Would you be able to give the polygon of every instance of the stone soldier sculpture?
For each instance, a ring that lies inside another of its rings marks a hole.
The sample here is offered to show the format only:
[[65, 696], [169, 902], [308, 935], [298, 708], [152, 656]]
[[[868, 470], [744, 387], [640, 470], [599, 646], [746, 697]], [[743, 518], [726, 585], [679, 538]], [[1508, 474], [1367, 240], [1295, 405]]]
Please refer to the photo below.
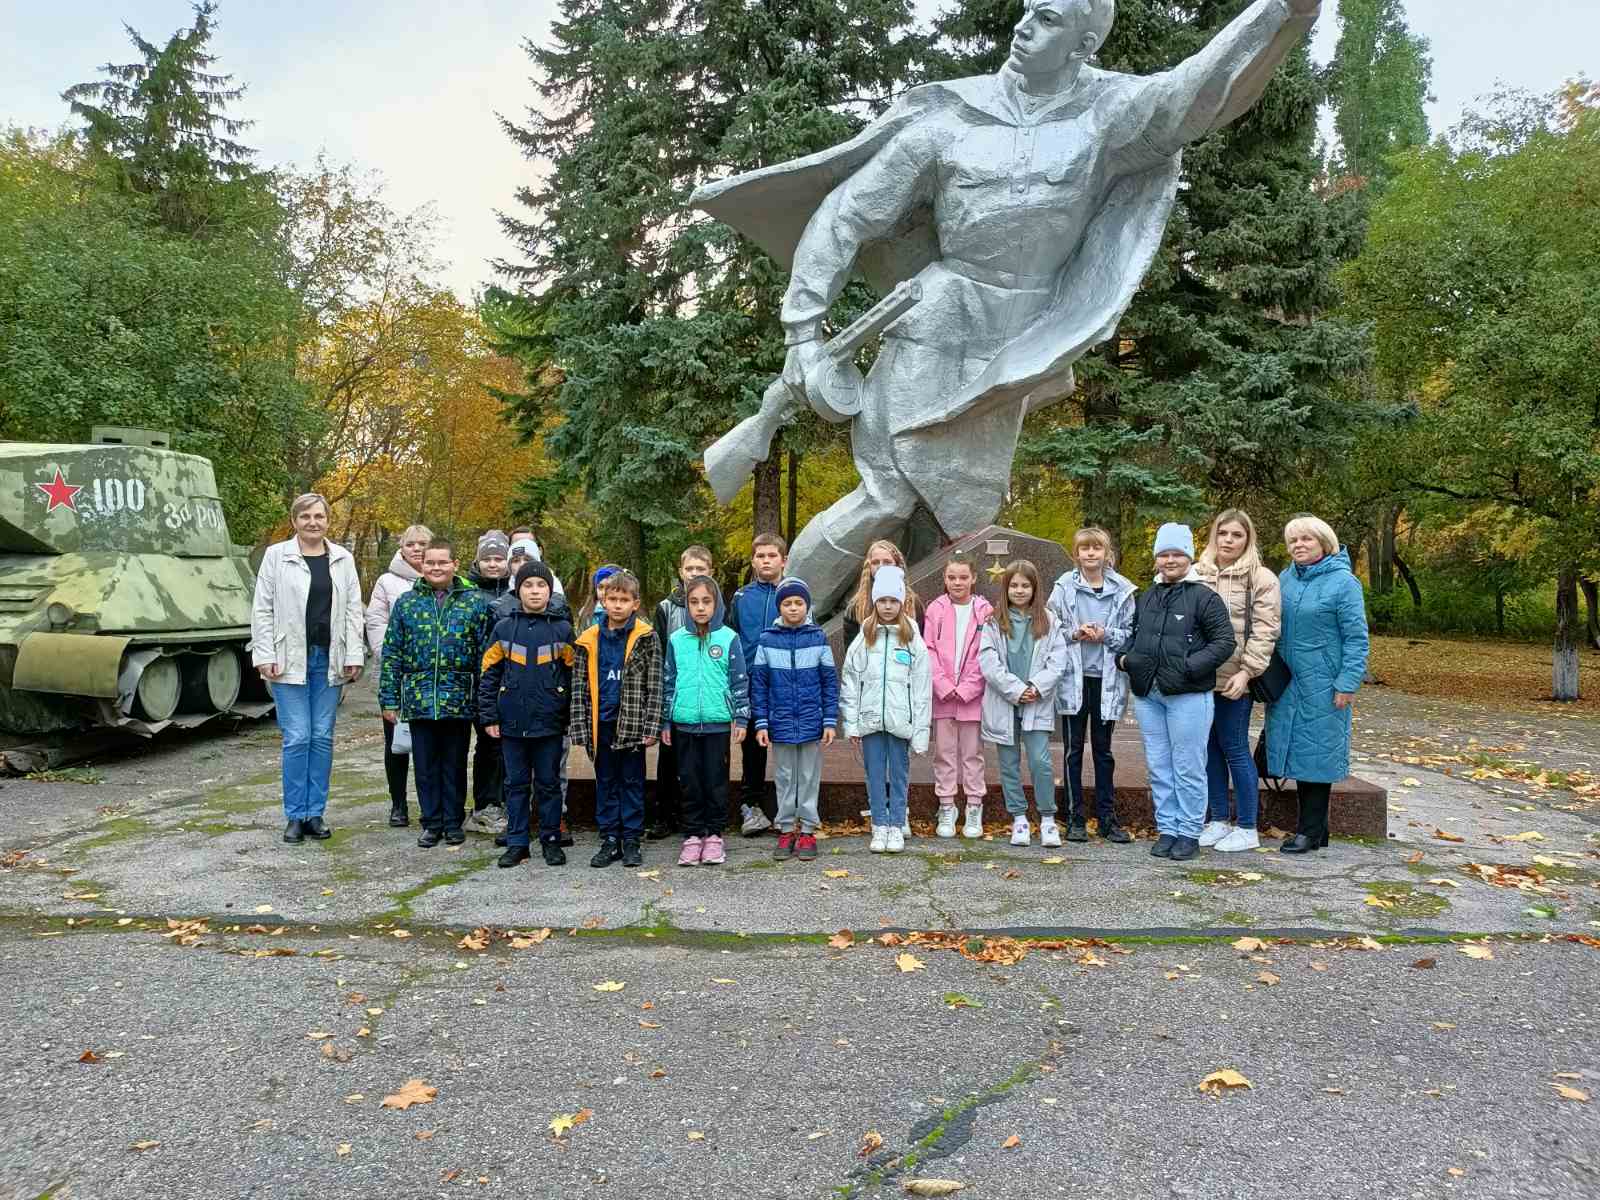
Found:
[[[1177, 190], [1182, 147], [1244, 114], [1262, 94], [1274, 69], [1315, 22], [1321, 0], [1257, 0], [1195, 57], [1150, 78], [1104, 71], [1088, 64], [1114, 22], [1114, 0], [1028, 0], [1000, 73], [915, 87], [851, 141], [823, 152], [703, 186], [691, 203], [743, 232], [793, 271], [781, 313], [789, 350], [780, 388], [770, 388], [761, 415], [749, 421], [738, 467], [707, 453], [708, 475], [724, 500], [766, 451], [766, 441], [798, 403], [809, 403], [830, 420], [852, 419], [852, 450], [862, 484], [811, 521], [795, 541], [789, 570], [808, 580], [819, 611], [827, 612], [857, 574], [865, 546], [876, 537], [899, 537], [919, 504], [953, 537], [993, 521], [1005, 494], [1023, 416], [1072, 393], [1072, 362], [1113, 333], [1161, 242]], [[834, 405], [827, 380], [841, 373], [819, 336], [823, 316], [854, 270], [883, 293], [915, 280], [917, 301], [888, 325], [877, 358], [858, 394]]]

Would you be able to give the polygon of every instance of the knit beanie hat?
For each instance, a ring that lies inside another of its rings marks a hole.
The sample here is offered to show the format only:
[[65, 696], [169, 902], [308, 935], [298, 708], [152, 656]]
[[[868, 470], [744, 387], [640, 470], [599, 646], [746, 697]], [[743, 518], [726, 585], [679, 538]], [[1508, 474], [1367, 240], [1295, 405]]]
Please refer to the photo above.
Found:
[[519, 538], [510, 545], [510, 556], [515, 557], [519, 555], [525, 555], [528, 559], [542, 560], [542, 552], [539, 545], [535, 540], [528, 538]]
[[1191, 559], [1195, 557], [1194, 535], [1191, 529], [1186, 525], [1175, 523], [1166, 523], [1161, 526], [1156, 535], [1153, 553], [1158, 555], [1164, 552], [1180, 552]]
[[871, 598], [873, 603], [884, 598], [890, 598], [905, 603], [905, 574], [903, 568], [890, 564], [880, 566], [873, 577]]
[[520, 598], [520, 590], [524, 582], [530, 578], [538, 578], [543, 580], [549, 589], [554, 590], [554, 579], [553, 574], [547, 565], [537, 559], [533, 559], [520, 566], [515, 577], [515, 589]]
[[800, 577], [786, 577], [780, 581], [776, 591], [776, 603], [781, 604], [786, 598], [797, 597], [804, 599], [809, 609], [811, 605], [811, 595], [807, 585]]
[[509, 551], [509, 542], [506, 535], [503, 531], [491, 529], [483, 534], [478, 540], [476, 558], [481, 561], [486, 556], [495, 555], [506, 557]]

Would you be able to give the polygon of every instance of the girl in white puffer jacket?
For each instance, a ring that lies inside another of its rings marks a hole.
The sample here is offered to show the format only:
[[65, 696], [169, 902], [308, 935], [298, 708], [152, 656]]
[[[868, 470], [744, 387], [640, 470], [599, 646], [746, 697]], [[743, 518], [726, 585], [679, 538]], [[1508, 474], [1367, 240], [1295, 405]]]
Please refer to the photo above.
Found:
[[862, 748], [872, 817], [871, 851], [897, 853], [903, 849], [909, 782], [909, 753], [926, 753], [931, 732], [932, 690], [931, 663], [925, 643], [904, 610], [904, 572], [898, 566], [882, 565], [873, 580], [873, 609], [847, 652], [840, 678], [840, 715], [843, 732]]

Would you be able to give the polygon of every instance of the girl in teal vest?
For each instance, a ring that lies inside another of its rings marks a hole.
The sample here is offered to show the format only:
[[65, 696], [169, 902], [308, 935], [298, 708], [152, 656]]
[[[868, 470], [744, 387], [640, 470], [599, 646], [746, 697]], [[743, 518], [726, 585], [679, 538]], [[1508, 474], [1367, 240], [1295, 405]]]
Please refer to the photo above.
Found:
[[723, 600], [714, 580], [701, 575], [689, 581], [684, 591], [689, 622], [670, 636], [664, 657], [662, 743], [673, 748], [676, 758], [684, 838], [678, 866], [714, 865], [726, 862], [722, 835], [729, 811], [728, 789], [730, 745], [744, 740], [750, 718], [749, 691], [745, 657], [738, 635], [723, 625]]

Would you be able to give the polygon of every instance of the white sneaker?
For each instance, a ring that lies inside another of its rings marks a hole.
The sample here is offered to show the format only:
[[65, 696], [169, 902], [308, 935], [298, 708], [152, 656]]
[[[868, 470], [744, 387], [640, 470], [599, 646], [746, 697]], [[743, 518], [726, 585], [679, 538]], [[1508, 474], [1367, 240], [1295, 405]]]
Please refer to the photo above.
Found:
[[746, 837], [756, 836], [772, 828], [772, 822], [759, 807], [744, 805], [741, 809], [743, 816], [741, 827], [741, 834]]
[[873, 825], [869, 846], [869, 852], [877, 854], [884, 853], [887, 847], [889, 832], [889, 827]]
[[1017, 816], [1013, 822], [1010, 844], [1014, 846], [1030, 846], [1031, 832], [1029, 822], [1025, 816]]
[[955, 837], [957, 811], [954, 805], [940, 806], [935, 834], [940, 838], [948, 839]]
[[1043, 816], [1041, 820], [1040, 829], [1041, 845], [1045, 847], [1058, 848], [1062, 845], [1060, 831], [1053, 816]]
[[966, 807], [964, 824], [962, 836], [969, 839], [981, 839], [983, 835], [982, 813], [984, 808], [981, 803], [975, 804], [969, 802]]
[[1233, 832], [1234, 827], [1230, 822], [1222, 821], [1211, 821], [1205, 825], [1199, 837], [1198, 842], [1201, 847], [1211, 847], [1216, 845]]
[[888, 827], [885, 849], [889, 853], [901, 853], [904, 849], [904, 833], [900, 827]]
[[1236, 852], [1257, 849], [1260, 844], [1258, 832], [1256, 828], [1235, 827], [1222, 839], [1214, 844], [1214, 849], [1221, 852]]

